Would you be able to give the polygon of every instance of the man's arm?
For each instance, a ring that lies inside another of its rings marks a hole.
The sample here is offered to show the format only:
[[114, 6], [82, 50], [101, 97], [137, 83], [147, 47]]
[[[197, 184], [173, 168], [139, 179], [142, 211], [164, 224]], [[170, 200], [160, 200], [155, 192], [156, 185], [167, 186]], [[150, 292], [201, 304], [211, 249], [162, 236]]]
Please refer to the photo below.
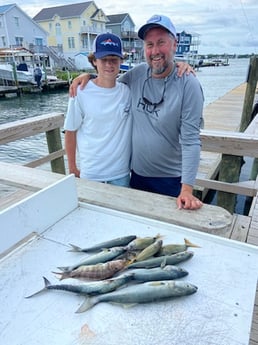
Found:
[[[77, 94], [77, 89], [80, 84], [80, 89], [82, 89], [86, 86], [88, 82], [92, 77], [94, 75], [87, 73], [82, 73], [73, 80], [71, 86], [70, 84], [69, 92], [69, 96], [71, 97], [75, 97]], [[192, 73], [195, 75], [194, 69], [188, 63], [182, 62], [176, 62], [176, 66], [178, 67], [178, 71], [177, 73], [180, 78], [185, 72], [188, 76], [188, 74]]]

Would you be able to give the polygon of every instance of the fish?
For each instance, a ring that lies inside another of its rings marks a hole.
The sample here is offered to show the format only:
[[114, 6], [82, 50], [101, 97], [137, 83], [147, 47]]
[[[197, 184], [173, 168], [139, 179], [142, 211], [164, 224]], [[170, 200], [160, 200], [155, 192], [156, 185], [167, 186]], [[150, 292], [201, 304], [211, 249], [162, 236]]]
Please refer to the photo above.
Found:
[[119, 276], [118, 277], [101, 281], [91, 282], [76, 285], [72, 284], [51, 284], [49, 280], [45, 277], [43, 277], [45, 286], [40, 290], [30, 295], [24, 298], [30, 298], [35, 296], [45, 291], [50, 290], [58, 290], [70, 292], [75, 293], [82, 295], [91, 295], [102, 294], [107, 293], [113, 291], [129, 282], [133, 279], [133, 271], [132, 274], [130, 273]]
[[54, 272], [52, 273], [60, 275], [60, 280], [71, 278], [86, 280], [103, 280], [109, 278], [110, 278], [116, 273], [120, 271], [124, 268], [125, 268], [127, 264], [127, 260], [123, 259], [117, 259], [119, 260], [115, 260], [104, 263], [101, 263], [93, 265], [83, 265], [71, 271], [65, 272]]
[[95, 305], [102, 302], [106, 302], [117, 303], [125, 305], [128, 304], [130, 305], [135, 304], [156, 302], [169, 299], [170, 298], [180, 297], [192, 294], [198, 291], [198, 287], [190, 283], [185, 281], [171, 280], [165, 281], [154, 281], [131, 285], [125, 287], [112, 292], [91, 297], [87, 298], [84, 302], [75, 313], [81, 313], [87, 311]]
[[132, 261], [135, 262], [142, 261], [147, 259], [155, 255], [160, 249], [162, 245], [163, 241], [161, 240], [156, 240], [156, 241], [141, 251]]
[[129, 251], [136, 251], [145, 249], [147, 247], [152, 244], [157, 240], [161, 238], [160, 234], [155, 235], [157, 236], [151, 237], [137, 237], [133, 240], [127, 244], [126, 249]]
[[127, 250], [123, 247], [115, 247], [111, 248], [103, 249], [101, 252], [88, 256], [80, 261], [70, 266], [58, 267], [58, 269], [64, 272], [69, 272], [81, 266], [86, 265], [92, 265], [100, 263], [104, 263], [106, 262], [114, 259], [125, 252]]
[[174, 265], [167, 265], [163, 267], [145, 268], [139, 268], [129, 271], [133, 274], [132, 278], [133, 280], [143, 282], [161, 280], [169, 280], [178, 279], [180, 278], [188, 275], [188, 272], [184, 269]]
[[185, 237], [184, 242], [186, 243], [182, 244], [170, 244], [164, 245], [160, 248], [159, 252], [157, 252], [156, 256], [160, 256], [169, 255], [175, 254], [180, 252], [185, 251], [190, 247], [200, 248], [199, 246], [192, 243], [188, 240]]
[[149, 259], [137, 262], [129, 263], [126, 268], [150, 268], [157, 267], [161, 266], [162, 267], [166, 265], [174, 265], [187, 260], [193, 257], [194, 253], [195, 252], [189, 251], [186, 251], [178, 253], [172, 255], [162, 256], [149, 258]]
[[128, 236], [120, 237], [100, 243], [94, 245], [90, 247], [84, 248], [82, 248], [72, 244], [68, 244], [72, 247], [69, 251], [76, 252], [90, 252], [99, 251], [105, 248], [110, 248], [114, 247], [125, 246], [129, 243], [135, 239], [136, 239], [136, 235], [130, 235]]

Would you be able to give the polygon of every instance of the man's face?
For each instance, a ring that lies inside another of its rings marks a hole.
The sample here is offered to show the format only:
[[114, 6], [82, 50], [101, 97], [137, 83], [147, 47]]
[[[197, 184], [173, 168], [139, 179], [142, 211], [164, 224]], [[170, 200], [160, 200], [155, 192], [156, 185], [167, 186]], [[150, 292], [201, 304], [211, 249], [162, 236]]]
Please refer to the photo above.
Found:
[[145, 57], [148, 64], [152, 70], [152, 75], [155, 77], [162, 78], [166, 76], [170, 73], [170, 68], [173, 61], [176, 50], [177, 45], [176, 41], [165, 29], [159, 28], [152, 28], [145, 34], [144, 41], [144, 47]]

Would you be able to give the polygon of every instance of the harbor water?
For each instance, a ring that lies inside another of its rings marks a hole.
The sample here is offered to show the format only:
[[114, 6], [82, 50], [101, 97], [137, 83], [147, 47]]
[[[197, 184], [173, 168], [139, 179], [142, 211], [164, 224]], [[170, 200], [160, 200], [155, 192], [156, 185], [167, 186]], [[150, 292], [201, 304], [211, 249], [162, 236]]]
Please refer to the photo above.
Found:
[[[49, 93], [25, 94], [20, 97], [0, 98], [0, 124], [6, 123], [27, 118], [54, 112], [65, 113], [67, 108], [68, 100], [68, 93], [66, 89], [65, 91], [57, 91]], [[207, 67], [201, 68], [196, 72], [196, 76], [200, 81], [203, 89], [206, 105], [214, 101], [229, 91], [246, 81], [249, 63], [249, 59], [231, 59], [228, 66]], [[4, 162], [25, 164], [46, 154], [48, 151], [44, 133], [36, 136], [16, 141], [5, 145], [1, 145], [0, 152], [0, 160]], [[42, 167], [48, 169], [50, 167]]]

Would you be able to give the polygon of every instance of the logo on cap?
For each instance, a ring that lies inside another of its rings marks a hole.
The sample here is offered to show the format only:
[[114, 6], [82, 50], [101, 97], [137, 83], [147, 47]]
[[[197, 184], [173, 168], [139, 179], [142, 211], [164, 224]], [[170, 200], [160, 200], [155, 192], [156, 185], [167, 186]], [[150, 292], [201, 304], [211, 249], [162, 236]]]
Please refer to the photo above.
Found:
[[118, 47], [118, 43], [117, 43], [113, 41], [112, 42], [112, 38], [111, 40], [110, 38], [105, 40], [99, 43], [102, 45], [107, 46], [107, 45], [114, 46]]

